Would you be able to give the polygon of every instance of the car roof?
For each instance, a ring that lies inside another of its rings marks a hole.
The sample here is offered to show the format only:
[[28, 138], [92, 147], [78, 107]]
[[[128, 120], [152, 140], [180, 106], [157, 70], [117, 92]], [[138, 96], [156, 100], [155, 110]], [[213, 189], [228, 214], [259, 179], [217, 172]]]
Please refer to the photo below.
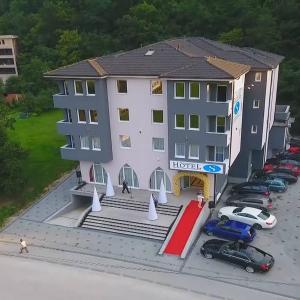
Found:
[[246, 213], [248, 213], [252, 215], [257, 216], [260, 212], [261, 214], [261, 210], [256, 208], [248, 207], [244, 207], [241, 212]]
[[233, 228], [242, 229], [246, 229], [247, 227], [251, 227], [250, 225], [240, 222], [232, 220], [228, 220], [225, 224], [232, 227]]

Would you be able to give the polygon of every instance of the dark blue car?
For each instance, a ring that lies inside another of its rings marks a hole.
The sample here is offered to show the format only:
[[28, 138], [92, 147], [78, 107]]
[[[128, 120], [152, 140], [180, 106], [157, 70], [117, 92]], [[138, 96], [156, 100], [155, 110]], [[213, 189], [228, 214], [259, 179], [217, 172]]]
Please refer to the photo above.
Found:
[[222, 221], [218, 219], [213, 219], [215, 220], [211, 220], [205, 225], [204, 230], [206, 234], [211, 235], [215, 235], [224, 238], [232, 240], [241, 240], [245, 242], [251, 242], [254, 238], [256, 234], [256, 233], [252, 226], [247, 224], [242, 223], [237, 221], [229, 220]]

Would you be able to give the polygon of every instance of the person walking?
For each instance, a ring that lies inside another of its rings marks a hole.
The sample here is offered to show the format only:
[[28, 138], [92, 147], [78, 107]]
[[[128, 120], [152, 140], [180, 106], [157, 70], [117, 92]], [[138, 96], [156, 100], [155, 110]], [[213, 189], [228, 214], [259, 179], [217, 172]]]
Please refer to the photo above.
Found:
[[128, 188], [128, 183], [124, 180], [122, 184], [123, 187], [122, 192], [123, 194], [125, 191], [126, 190], [129, 195], [130, 192]]
[[20, 253], [19, 251], [20, 254], [24, 252], [22, 251], [25, 250], [27, 254], [29, 252], [27, 248], [27, 245], [25, 241], [26, 240], [20, 239], [21, 248], [20, 249]]

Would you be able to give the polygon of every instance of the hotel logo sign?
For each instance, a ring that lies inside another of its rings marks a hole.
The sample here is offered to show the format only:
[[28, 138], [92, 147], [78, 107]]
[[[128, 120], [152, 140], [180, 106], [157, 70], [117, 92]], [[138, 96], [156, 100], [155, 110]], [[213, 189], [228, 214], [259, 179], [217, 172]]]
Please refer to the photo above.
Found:
[[218, 174], [223, 174], [223, 165], [215, 164], [208, 164], [192, 162], [180, 161], [175, 161], [171, 160], [170, 163], [170, 169], [178, 170], [191, 171], [207, 173]]

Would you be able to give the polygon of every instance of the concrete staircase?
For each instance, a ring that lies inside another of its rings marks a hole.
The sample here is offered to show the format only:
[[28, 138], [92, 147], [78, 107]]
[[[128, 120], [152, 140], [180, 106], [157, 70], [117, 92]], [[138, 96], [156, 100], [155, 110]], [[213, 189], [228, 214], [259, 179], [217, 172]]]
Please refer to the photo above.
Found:
[[[116, 233], [138, 237], [158, 240], [162, 241], [165, 240], [171, 226], [164, 226], [146, 223], [136, 222], [129, 220], [112, 218], [93, 214], [91, 211], [83, 220], [80, 226], [84, 228]], [[104, 207], [110, 207], [125, 210], [131, 210], [141, 212], [148, 212], [148, 203], [139, 201], [117, 198], [109, 198], [103, 197], [101, 204]], [[169, 217], [174, 217], [174, 221], [182, 208], [180, 206], [168, 205], [161, 205], [159, 204], [157, 208], [158, 214], [165, 215]]]
[[[149, 207], [149, 203], [145, 202], [138, 201], [119, 198], [112, 198], [104, 197], [101, 202], [101, 205], [104, 206], [119, 208], [124, 209], [134, 210], [138, 211], [147, 212]], [[156, 209], [157, 213], [160, 214], [171, 216], [177, 216], [178, 213], [180, 209], [180, 206], [177, 206], [165, 204], [164, 205], [158, 204], [158, 205]]]

